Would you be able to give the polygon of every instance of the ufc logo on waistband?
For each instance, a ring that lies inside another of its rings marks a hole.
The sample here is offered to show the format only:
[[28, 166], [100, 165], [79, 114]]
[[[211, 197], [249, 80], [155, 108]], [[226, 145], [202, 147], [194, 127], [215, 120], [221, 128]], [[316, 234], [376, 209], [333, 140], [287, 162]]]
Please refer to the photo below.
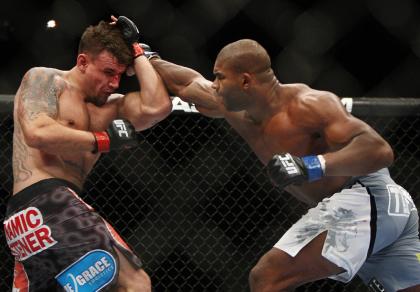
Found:
[[377, 279], [373, 278], [368, 282], [369, 291], [376, 292], [385, 292], [385, 290], [383, 286]]
[[416, 211], [416, 207], [409, 193], [405, 189], [398, 185], [387, 184], [389, 198], [388, 209], [388, 214], [391, 216], [398, 216], [409, 217], [412, 211]]
[[121, 138], [124, 134], [127, 139], [129, 136], [124, 122], [122, 121], [124, 120], [115, 120], [114, 122], [115, 126], [119, 129], [118, 134]]
[[299, 172], [290, 154], [286, 154], [282, 155], [278, 155], [278, 156], [280, 159], [282, 164], [285, 168], [288, 174], [298, 174]]

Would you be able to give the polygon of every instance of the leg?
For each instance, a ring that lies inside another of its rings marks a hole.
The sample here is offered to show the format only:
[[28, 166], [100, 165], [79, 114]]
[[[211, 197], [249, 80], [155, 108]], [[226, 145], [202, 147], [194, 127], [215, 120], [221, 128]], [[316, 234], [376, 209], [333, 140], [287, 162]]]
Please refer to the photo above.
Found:
[[118, 280], [118, 292], [151, 292], [151, 281], [149, 277], [143, 269], [135, 269], [118, 249], [114, 249], [118, 255], [120, 267], [119, 271]]
[[398, 291], [400, 292], [420, 292], [420, 285], [416, 285], [416, 286], [411, 287], [401, 290]]
[[252, 270], [250, 274], [250, 287], [252, 292], [257, 292], [292, 291], [297, 287], [305, 283], [325, 278], [331, 275], [339, 274], [344, 270], [324, 258], [321, 254], [327, 232], [323, 232], [315, 238], [297, 254], [294, 258], [278, 248], [273, 248], [263, 256]]

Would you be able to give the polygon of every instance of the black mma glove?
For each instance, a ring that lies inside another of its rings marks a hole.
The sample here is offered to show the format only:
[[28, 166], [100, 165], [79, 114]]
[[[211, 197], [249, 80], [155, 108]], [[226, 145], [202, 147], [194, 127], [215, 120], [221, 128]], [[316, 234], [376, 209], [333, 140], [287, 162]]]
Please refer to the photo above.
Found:
[[112, 122], [106, 131], [100, 132], [93, 132], [95, 139], [95, 148], [92, 153], [103, 152], [108, 152], [114, 150], [124, 149], [128, 149], [139, 145], [134, 127], [128, 120], [118, 119], [112, 121]]
[[159, 58], [160, 60], [160, 56], [157, 52], [151, 51], [151, 50], [150, 46], [144, 43], [140, 43], [140, 45], [142, 48], [144, 52], [144, 55], [150, 60], [154, 58]]
[[143, 48], [140, 46], [138, 42], [139, 38], [139, 31], [136, 25], [128, 18], [124, 16], [119, 16], [116, 22], [117, 27], [119, 28], [121, 32], [124, 39], [128, 45], [132, 46], [133, 50], [133, 54], [134, 58], [135, 58], [144, 54]]
[[288, 153], [281, 153], [273, 156], [267, 166], [267, 172], [273, 184], [281, 188], [282, 188], [290, 184], [301, 184], [304, 182], [311, 182], [322, 178], [325, 170], [325, 161], [322, 155], [314, 156], [295, 157]]

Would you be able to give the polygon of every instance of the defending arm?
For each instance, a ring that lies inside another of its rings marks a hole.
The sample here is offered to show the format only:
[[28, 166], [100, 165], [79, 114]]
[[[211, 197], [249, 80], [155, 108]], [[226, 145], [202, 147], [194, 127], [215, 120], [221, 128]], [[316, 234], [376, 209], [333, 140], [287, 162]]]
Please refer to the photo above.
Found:
[[138, 42], [138, 30], [134, 23], [124, 16], [120, 16], [115, 24], [121, 29], [124, 39], [133, 46], [134, 61], [133, 66], [141, 91], [129, 93], [124, 97], [119, 105], [119, 116], [131, 121], [137, 130], [147, 129], [166, 117], [170, 114], [172, 108], [172, 104], [167, 91], [160, 77], [150, 63], [142, 48]]
[[65, 126], [57, 122], [58, 110], [58, 99], [66, 85], [53, 69], [43, 68], [33, 68], [25, 74], [15, 98], [17, 110], [17, 120], [21, 127], [26, 144], [31, 147], [53, 154], [67, 153], [70, 151], [91, 151], [94, 146], [94, 137], [90, 132], [73, 129]]
[[[108, 130], [103, 132], [92, 132], [74, 129], [65, 126], [57, 122], [58, 108], [58, 104], [57, 100], [65, 86], [64, 82], [54, 74], [54, 70], [43, 68], [35, 68], [30, 70], [25, 75], [21, 85], [16, 95], [18, 121], [21, 126], [24, 138], [27, 145], [47, 153], [58, 155], [73, 152], [107, 152], [111, 150], [132, 147], [138, 144], [133, 126], [128, 121], [118, 120], [114, 120]], [[40, 84], [39, 80], [44, 80]]]

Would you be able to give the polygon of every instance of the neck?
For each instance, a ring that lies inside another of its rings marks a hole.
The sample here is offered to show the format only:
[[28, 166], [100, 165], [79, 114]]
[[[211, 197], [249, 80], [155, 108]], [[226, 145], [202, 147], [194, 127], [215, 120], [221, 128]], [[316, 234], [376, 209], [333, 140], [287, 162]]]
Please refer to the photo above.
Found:
[[273, 115], [273, 110], [274, 108], [278, 109], [278, 96], [280, 96], [281, 89], [281, 85], [278, 80], [274, 77], [271, 81], [264, 84], [259, 87], [255, 90], [254, 98], [255, 102], [250, 108], [246, 110], [248, 116], [254, 123], [259, 124], [263, 123], [265, 120]]
[[69, 71], [67, 71], [64, 77], [69, 84], [72, 88], [73, 91], [77, 92], [79, 96], [83, 99], [84, 99], [88, 96], [86, 92], [84, 90], [84, 84], [83, 86], [84, 80], [81, 74], [77, 68], [78, 67], [74, 67]]

